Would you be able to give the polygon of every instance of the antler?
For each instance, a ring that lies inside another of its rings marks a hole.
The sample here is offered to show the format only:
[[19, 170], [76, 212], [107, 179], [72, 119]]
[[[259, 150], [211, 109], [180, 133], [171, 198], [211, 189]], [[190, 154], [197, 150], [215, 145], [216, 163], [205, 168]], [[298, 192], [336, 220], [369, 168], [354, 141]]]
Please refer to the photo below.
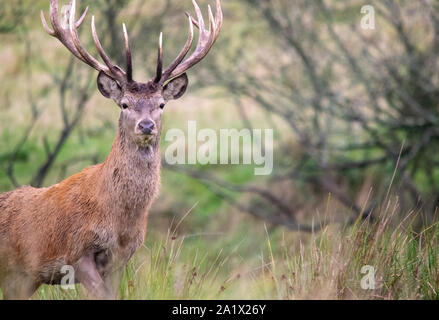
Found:
[[[162, 38], [160, 37], [159, 49], [158, 66], [155, 82], [161, 82], [162, 83], [168, 80], [179, 76], [198, 63], [206, 56], [218, 38], [221, 28], [223, 20], [223, 15], [221, 7], [220, 0], [216, 0], [216, 16], [214, 17], [210, 5], [208, 6], [209, 18], [209, 29], [206, 29], [202, 14], [196, 0], [192, 0], [197, 16], [197, 21], [187, 12], [186, 12], [189, 22], [189, 35], [185, 45], [174, 61], [162, 72], [161, 67], [163, 59]], [[194, 34], [193, 29], [194, 24], [199, 30], [199, 37], [196, 49], [190, 57], [183, 61], [192, 46]]]
[[68, 28], [63, 28], [59, 20], [58, 5], [58, 0], [50, 0], [50, 19], [53, 31], [48, 25], [45, 19], [43, 11], [41, 11], [41, 18], [43, 26], [48, 34], [58, 39], [75, 57], [97, 70], [105, 73], [109, 76], [117, 80], [123, 84], [132, 81], [132, 66], [131, 55], [128, 36], [125, 25], [123, 26], [125, 42], [126, 56], [127, 72], [123, 71], [119, 66], [113, 64], [103, 49], [96, 32], [94, 17], [93, 15], [91, 25], [94, 42], [99, 53], [105, 64], [103, 64], [89, 54], [80, 41], [77, 29], [83, 23], [88, 11], [88, 6], [85, 10], [79, 20], [75, 22], [76, 4], [76, 0], [71, 0], [70, 5], [70, 13], [68, 19]]
[[[116, 65], [112, 63], [110, 59], [103, 49], [100, 41], [97, 35], [94, 16], [93, 15], [91, 24], [93, 39], [100, 56], [105, 64], [103, 64], [89, 54], [80, 41], [77, 30], [84, 20], [88, 11], [88, 6], [77, 22], [75, 22], [76, 4], [76, 0], [71, 0], [70, 5], [70, 13], [68, 19], [68, 28], [63, 28], [59, 21], [58, 4], [58, 0], [50, 0], [50, 19], [53, 31], [48, 25], [45, 19], [43, 11], [41, 11], [41, 18], [43, 26], [48, 34], [58, 39], [75, 57], [97, 70], [105, 73], [109, 76], [117, 80], [123, 85], [132, 81], [132, 60], [128, 35], [125, 24], [123, 24], [123, 31], [125, 40], [126, 62], [126, 72]], [[219, 36], [223, 20], [223, 15], [220, 3], [220, 0], [216, 0], [216, 14], [214, 18], [210, 5], [208, 6], [209, 18], [209, 29], [206, 29], [201, 11], [196, 1], [192, 0], [197, 16], [197, 21], [187, 12], [189, 24], [189, 34], [185, 45], [173, 62], [163, 71], [163, 57], [162, 34], [160, 36], [158, 51], [158, 58], [156, 75], [154, 79], [155, 83], [162, 84], [166, 81], [182, 74], [199, 62], [206, 56]], [[194, 36], [193, 24], [199, 29], [199, 37], [196, 49], [189, 58], [185, 59], [192, 45]]]

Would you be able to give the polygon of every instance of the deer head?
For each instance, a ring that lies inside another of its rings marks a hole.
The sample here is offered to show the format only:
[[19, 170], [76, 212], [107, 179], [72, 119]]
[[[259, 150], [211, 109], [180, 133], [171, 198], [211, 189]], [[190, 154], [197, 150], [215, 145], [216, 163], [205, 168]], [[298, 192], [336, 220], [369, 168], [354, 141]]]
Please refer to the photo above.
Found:
[[[53, 30], [48, 25], [42, 11], [41, 16], [43, 26], [48, 34], [58, 39], [74, 56], [99, 72], [97, 80], [98, 88], [104, 97], [114, 100], [121, 109], [121, 114], [119, 122], [119, 128], [137, 147], [144, 148], [150, 145], [152, 141], [156, 141], [161, 129], [161, 116], [165, 105], [168, 101], [180, 98], [186, 91], [188, 84], [188, 78], [185, 72], [199, 62], [206, 56], [217, 39], [221, 28], [223, 18], [220, 1], [216, 0], [216, 15], [214, 16], [209, 5], [209, 26], [207, 30], [201, 11], [195, 0], [193, 2], [198, 19], [194, 19], [188, 12], [189, 33], [186, 43], [176, 58], [167, 68], [163, 68], [163, 58], [162, 33], [159, 38], [157, 69], [155, 77], [145, 83], [133, 81], [133, 70], [129, 39], [125, 24], [123, 24], [123, 32], [125, 41], [126, 63], [126, 70], [112, 63], [110, 59], [103, 49], [96, 31], [94, 15], [91, 21], [92, 36], [98, 52], [104, 63], [102, 63], [88, 53], [80, 41], [77, 30], [84, 20], [88, 11], [88, 6], [77, 22], [75, 17], [76, 5], [75, 0], [71, 0], [68, 18], [68, 27], [63, 28], [59, 20], [58, 5], [58, 0], [50, 0], [50, 19]], [[187, 59], [186, 57], [192, 45], [194, 36], [194, 24], [199, 30], [199, 39], [195, 50]]]

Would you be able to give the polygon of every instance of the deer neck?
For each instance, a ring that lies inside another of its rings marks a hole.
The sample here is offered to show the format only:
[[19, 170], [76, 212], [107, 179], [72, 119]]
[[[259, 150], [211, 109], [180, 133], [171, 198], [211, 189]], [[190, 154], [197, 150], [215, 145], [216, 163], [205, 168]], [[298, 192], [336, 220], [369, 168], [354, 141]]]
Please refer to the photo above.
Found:
[[124, 218], [128, 215], [135, 217], [146, 214], [146, 212], [157, 193], [160, 182], [160, 167], [159, 134], [150, 145], [144, 148], [140, 148], [129, 140], [127, 135], [124, 134], [123, 130], [119, 127], [111, 150], [106, 160], [102, 165], [99, 179], [100, 190], [101, 194], [105, 194], [105, 200], [108, 205], [108, 210], [113, 211]]

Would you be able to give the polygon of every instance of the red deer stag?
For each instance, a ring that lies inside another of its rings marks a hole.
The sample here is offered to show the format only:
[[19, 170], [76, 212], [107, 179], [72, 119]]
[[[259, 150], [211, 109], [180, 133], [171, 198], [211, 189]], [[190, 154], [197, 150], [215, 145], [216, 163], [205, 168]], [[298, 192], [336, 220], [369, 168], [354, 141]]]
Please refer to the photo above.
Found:
[[[163, 68], [162, 34], [159, 41], [156, 77], [145, 83], [134, 81], [129, 40], [125, 25], [123, 25], [126, 55], [126, 71], [113, 63], [103, 49], [97, 34], [93, 16], [91, 22], [92, 35], [98, 52], [104, 63], [91, 56], [80, 42], [77, 29], [85, 19], [88, 10], [76, 21], [75, 14], [75, 0], [71, 1], [67, 25], [64, 29], [59, 20], [58, 0], [50, 0], [50, 28], [41, 11], [41, 17], [44, 28], [50, 35], [56, 38], [78, 59], [100, 72], [97, 78], [98, 89], [104, 97], [112, 99], [121, 109], [117, 132], [111, 151], [104, 163], [90, 167], [51, 187], [37, 189], [28, 186], [0, 195], [0, 286], [6, 299], [29, 299], [41, 284], [59, 284], [64, 274], [61, 269], [65, 264], [73, 267], [76, 282], [82, 284], [93, 297], [101, 299], [115, 299], [118, 288], [121, 270], [144, 240], [149, 209], [158, 192], [160, 181], [160, 160], [159, 143], [163, 108], [168, 101], [179, 98], [185, 93], [188, 83], [186, 71], [199, 62], [206, 56], [219, 36], [223, 18], [220, 1], [216, 0], [216, 11], [215, 18], [209, 5], [209, 25], [207, 29], [198, 4], [193, 0], [197, 20], [187, 13], [189, 25], [189, 35], [183, 49], [167, 68]], [[199, 30], [199, 40], [193, 54], [186, 58], [192, 46], [194, 35], [194, 24]]]

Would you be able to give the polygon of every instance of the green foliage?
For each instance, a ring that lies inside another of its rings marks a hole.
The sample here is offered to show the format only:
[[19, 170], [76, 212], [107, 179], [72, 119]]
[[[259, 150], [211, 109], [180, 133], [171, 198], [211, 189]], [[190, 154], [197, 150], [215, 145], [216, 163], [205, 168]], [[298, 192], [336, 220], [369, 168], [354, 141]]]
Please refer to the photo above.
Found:
[[9, 1], [2, 1], [0, 4], [0, 33], [9, 33], [15, 31], [17, 27], [19, 27], [24, 15], [29, 12], [29, 8], [27, 4], [24, 3], [27, 1], [17, 0], [11, 0]]

